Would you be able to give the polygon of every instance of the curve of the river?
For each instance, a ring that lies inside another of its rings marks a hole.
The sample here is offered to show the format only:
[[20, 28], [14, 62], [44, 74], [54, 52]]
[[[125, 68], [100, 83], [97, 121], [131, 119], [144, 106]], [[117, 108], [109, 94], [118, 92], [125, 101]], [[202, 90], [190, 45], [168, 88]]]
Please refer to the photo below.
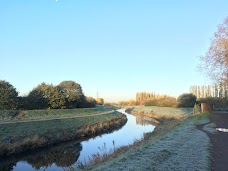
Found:
[[144, 139], [144, 135], [153, 131], [155, 127], [150, 120], [150, 119], [142, 116], [132, 115], [125, 112], [125, 109], [116, 110], [126, 115], [128, 120], [126, 124], [120, 129], [111, 133], [107, 133], [97, 137], [86, 140], [81, 141], [74, 141], [66, 143], [47, 148], [34, 152], [25, 155], [14, 157], [9, 158], [0, 162], [0, 170], [11, 171], [29, 171], [34, 170], [57, 171], [61, 171], [65, 170], [70, 167], [76, 168], [80, 163], [84, 164], [89, 162], [93, 158], [94, 154], [104, 155], [115, 149], [119, 147], [128, 145], [133, 144], [136, 140], [140, 140]]

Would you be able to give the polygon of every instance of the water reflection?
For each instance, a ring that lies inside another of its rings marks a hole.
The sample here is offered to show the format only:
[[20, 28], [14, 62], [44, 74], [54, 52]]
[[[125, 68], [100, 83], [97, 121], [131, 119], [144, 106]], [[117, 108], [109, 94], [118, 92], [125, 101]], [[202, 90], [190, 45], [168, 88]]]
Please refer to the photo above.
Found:
[[23, 167], [23, 171], [25, 166], [27, 165], [31, 165], [32, 170], [47, 170], [53, 163], [58, 167], [68, 167], [74, 164], [80, 156], [80, 152], [82, 149], [82, 147], [79, 141], [75, 141], [77, 142], [70, 142], [62, 144], [48, 148], [45, 148], [35, 152], [18, 156], [12, 157], [5, 159], [1, 159], [0, 162], [0, 170], [4, 171], [17, 170], [22, 170], [21, 167]]
[[80, 143], [72, 143], [74, 144], [69, 144], [61, 146], [57, 146], [57, 147], [50, 150], [44, 150], [41, 152], [39, 152], [35, 155], [30, 155], [25, 157], [25, 159], [29, 165], [30, 163], [34, 168], [38, 170], [39, 169], [42, 167], [47, 167], [55, 162], [56, 166], [63, 167], [68, 167], [72, 165], [73, 165], [80, 155], [80, 150], [81, 152], [82, 147]]
[[150, 125], [151, 125], [152, 122], [151, 119], [145, 116], [139, 115], [134, 115], [136, 118], [136, 124], [139, 125], [145, 126]]
[[64, 170], [68, 167], [77, 167], [78, 165], [87, 163], [91, 159], [93, 158], [94, 154], [101, 155], [108, 154], [116, 149], [116, 148], [134, 143], [134, 141], [143, 139], [150, 133], [153, 131], [154, 127], [149, 119], [145, 117], [141, 116], [134, 116], [126, 113], [124, 109], [118, 111], [124, 113], [128, 117], [128, 122], [120, 129], [111, 133], [104, 134], [87, 140], [76, 141], [72, 141], [67, 143], [63, 143], [49, 148], [45, 148], [41, 150], [32, 152], [18, 156], [14, 156], [6, 159], [0, 159], [0, 170], [6, 171], [10, 171], [12, 170], [16, 171], [37, 170]]

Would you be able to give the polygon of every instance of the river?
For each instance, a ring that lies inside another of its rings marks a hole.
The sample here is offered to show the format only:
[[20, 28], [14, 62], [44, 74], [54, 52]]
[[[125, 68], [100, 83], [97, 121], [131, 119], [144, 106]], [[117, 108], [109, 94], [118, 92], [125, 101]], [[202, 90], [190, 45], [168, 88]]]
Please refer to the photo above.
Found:
[[87, 163], [92, 160], [94, 156], [107, 154], [122, 146], [132, 145], [136, 140], [143, 140], [146, 133], [151, 133], [155, 128], [149, 118], [142, 116], [136, 116], [126, 113], [124, 109], [120, 109], [116, 110], [126, 115], [128, 120], [124, 126], [118, 130], [98, 136], [92, 138], [86, 139], [79, 141], [72, 141], [64, 143], [50, 147], [37, 150], [29, 153], [11, 157], [0, 161], [0, 170], [9, 171], [29, 171], [33, 170], [46, 171], [63, 171], [69, 168], [77, 168], [81, 164]]

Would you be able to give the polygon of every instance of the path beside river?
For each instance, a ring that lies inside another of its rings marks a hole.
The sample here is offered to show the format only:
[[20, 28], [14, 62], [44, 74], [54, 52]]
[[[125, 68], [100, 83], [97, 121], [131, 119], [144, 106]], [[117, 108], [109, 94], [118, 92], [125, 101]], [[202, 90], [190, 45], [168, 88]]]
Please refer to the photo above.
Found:
[[[218, 171], [227, 171], [228, 169], [228, 132], [218, 131], [217, 130], [214, 134], [208, 133], [209, 136], [211, 140], [212, 146], [212, 166], [211, 170]], [[228, 130], [228, 112], [214, 112], [214, 113], [210, 115], [210, 118], [211, 122], [216, 124], [216, 129], [221, 128], [225, 129], [224, 131]]]

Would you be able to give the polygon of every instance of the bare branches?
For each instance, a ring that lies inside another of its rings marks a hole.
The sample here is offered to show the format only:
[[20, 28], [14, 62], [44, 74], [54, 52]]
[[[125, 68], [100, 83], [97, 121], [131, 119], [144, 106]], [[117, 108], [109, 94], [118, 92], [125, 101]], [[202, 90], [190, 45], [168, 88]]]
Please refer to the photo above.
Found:
[[219, 25], [218, 28], [217, 32], [214, 33], [214, 37], [212, 39], [211, 44], [208, 50], [205, 55], [205, 56], [200, 57], [201, 63], [200, 68], [200, 72], [208, 76], [212, 81], [217, 82], [228, 82], [228, 16], [224, 21], [224, 23]]

